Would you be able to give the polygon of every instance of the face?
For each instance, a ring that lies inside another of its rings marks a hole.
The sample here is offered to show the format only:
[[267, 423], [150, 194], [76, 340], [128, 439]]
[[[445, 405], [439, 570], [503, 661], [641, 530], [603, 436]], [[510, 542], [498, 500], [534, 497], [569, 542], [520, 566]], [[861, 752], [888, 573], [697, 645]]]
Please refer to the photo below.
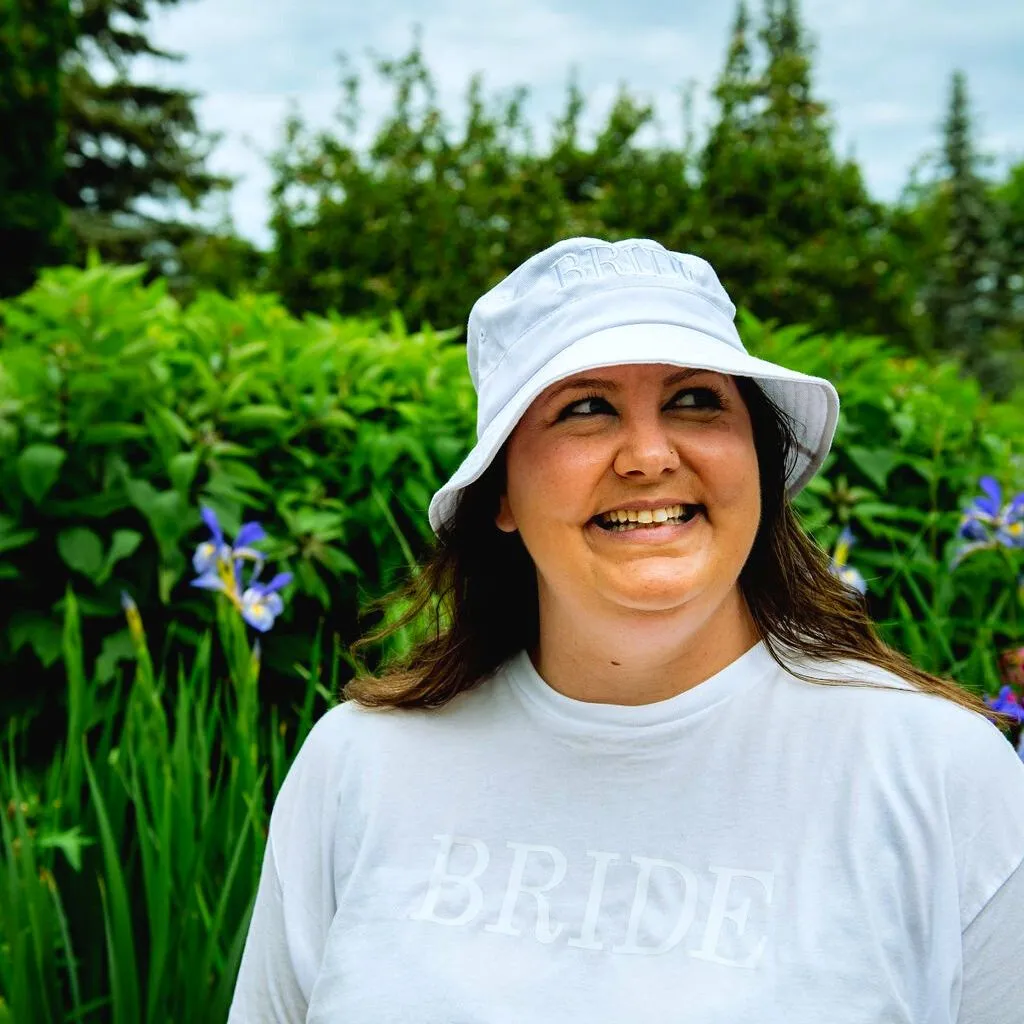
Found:
[[598, 614], [610, 608], [666, 613], [688, 607], [701, 619], [712, 617], [716, 608], [736, 607], [737, 579], [753, 545], [760, 516], [759, 473], [749, 414], [732, 377], [714, 372], [661, 365], [622, 365], [583, 373], [552, 385], [533, 402], [506, 444], [506, 489], [496, 521], [504, 532], [518, 531], [537, 568], [541, 612], [555, 604], [572, 614]]

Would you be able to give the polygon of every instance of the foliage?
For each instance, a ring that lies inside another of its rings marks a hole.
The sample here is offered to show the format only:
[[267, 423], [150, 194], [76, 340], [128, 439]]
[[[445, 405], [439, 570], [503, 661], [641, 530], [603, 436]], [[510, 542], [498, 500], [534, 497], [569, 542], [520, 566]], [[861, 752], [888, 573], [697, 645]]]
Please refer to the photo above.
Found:
[[1006, 322], [1008, 310], [999, 307], [1005, 296], [998, 282], [1009, 266], [1001, 257], [999, 209], [991, 188], [980, 175], [972, 135], [965, 76], [958, 72], [952, 76], [949, 105], [944, 127], [942, 200], [941, 207], [942, 248], [936, 259], [925, 295], [930, 305], [936, 346], [959, 355], [975, 375], [990, 389], [1005, 396], [1017, 382], [1024, 382], [1024, 358], [1020, 351], [1020, 334], [1016, 346], [1005, 346], [1006, 339], [997, 336], [1000, 325]]
[[291, 309], [378, 313], [397, 307], [411, 323], [461, 324], [475, 298], [521, 261], [561, 237], [584, 233], [612, 239], [643, 235], [710, 259], [727, 286], [757, 315], [826, 329], [885, 334], [908, 349], [921, 333], [915, 319], [910, 253], [889, 227], [886, 207], [869, 198], [856, 163], [835, 156], [826, 106], [812, 96], [810, 47], [793, 1], [770, 7], [758, 36], [765, 58], [755, 55], [752, 23], [741, 3], [722, 77], [714, 90], [720, 112], [699, 155], [686, 132], [681, 140], [649, 139], [656, 126], [653, 108], [623, 89], [590, 140], [581, 137], [584, 98], [573, 81], [547, 147], [538, 149], [522, 115], [528, 92], [519, 88], [506, 100], [485, 101], [479, 76], [469, 85], [464, 126], [451, 125], [437, 103], [434, 81], [417, 46], [402, 60], [380, 60], [374, 69], [394, 99], [367, 147], [359, 106], [360, 78], [347, 67], [337, 129], [313, 134], [293, 115], [273, 164], [274, 247], [268, 279]]
[[995, 476], [1008, 494], [1022, 490], [1024, 470], [1017, 443], [1024, 426], [1024, 406], [994, 402], [952, 362], [932, 364], [922, 359], [901, 357], [872, 337], [815, 336], [802, 327], [767, 329], [748, 315], [741, 315], [741, 336], [757, 355], [836, 382], [842, 406], [835, 442], [823, 470], [795, 501], [809, 529], [826, 547], [848, 526], [859, 540], [850, 560], [866, 580], [869, 609], [887, 640], [926, 670], [954, 677], [977, 692], [998, 690], [998, 652], [1024, 633], [1024, 617], [1016, 593], [1016, 580], [1021, 568], [1005, 550], [979, 552], [953, 573], [950, 568], [960, 545], [959, 522], [983, 475]]
[[236, 292], [241, 279], [256, 284], [262, 271], [262, 259], [253, 245], [236, 237], [229, 222], [211, 231], [181, 219], [183, 207], [195, 211], [207, 196], [224, 192], [233, 181], [211, 173], [205, 165], [217, 136], [201, 132], [194, 113], [195, 93], [141, 82], [132, 76], [132, 61], [139, 55], [170, 60], [179, 58], [152, 46], [144, 31], [152, 4], [171, 5], [180, 0], [0, 0], [0, 135], [5, 141], [0, 159], [0, 250], [18, 255], [0, 269], [0, 297], [16, 294], [31, 285], [38, 267], [73, 260], [81, 265], [92, 248], [107, 260], [128, 263], [147, 261], [152, 273], [167, 276], [173, 291], [192, 297], [199, 282]]
[[[814, 93], [813, 50], [796, 0], [766, 0], [755, 18], [741, 1], [714, 96], [719, 110], [701, 150], [694, 149], [689, 92], [684, 94], [681, 133], [665, 133], [651, 103], [623, 87], [592, 132], [580, 127], [595, 120], [571, 77], [563, 111], [540, 146], [534, 139], [525, 87], [488, 98], [480, 75], [469, 81], [463, 115], [444, 111], [418, 43], [403, 57], [377, 59], [373, 69], [391, 96], [390, 109], [375, 126], [362, 119], [360, 77], [345, 60], [337, 124], [327, 132], [309, 132], [298, 115], [289, 118], [272, 165], [273, 252], [267, 255], [236, 235], [229, 219], [211, 231], [184, 222], [182, 213], [230, 184], [205, 168], [214, 137], [200, 131], [193, 112], [194, 94], [140, 83], [130, 73], [135, 55], [175, 59], [152, 46], [145, 29], [149, 10], [180, 0], [69, 0], [78, 37], [60, 45], [47, 19], [62, 0], [29, 6], [43, 33], [25, 63], [31, 81], [46, 82], [60, 53], [65, 173], [55, 185], [46, 160], [16, 158], [31, 172], [0, 200], [37, 242], [54, 237], [46, 252], [29, 249], [9, 292], [31, 280], [36, 264], [58, 258], [54, 191], [68, 209], [76, 263], [91, 245], [107, 261], [148, 263], [151, 275], [165, 275], [171, 294], [188, 302], [205, 286], [230, 294], [272, 288], [293, 313], [328, 311], [385, 318], [397, 309], [411, 325], [461, 325], [473, 301], [518, 263], [557, 239], [582, 234], [618, 239], [640, 234], [709, 258], [734, 296], [761, 318], [809, 325], [819, 331], [880, 334], [902, 351], [952, 353], [966, 362], [992, 394], [1005, 398], [1024, 385], [1023, 220], [1018, 166], [1001, 182], [982, 177], [962, 78], [956, 78], [942, 148], [930, 181], [913, 181], [900, 202], [888, 206], [869, 196], [856, 161], [836, 155], [828, 108]], [[0, 108], [14, 118], [8, 137], [29, 140], [31, 153], [51, 145], [54, 127], [53, 90], [34, 94], [38, 117], [11, 86], [22, 71], [0, 80]], [[25, 0], [2, 0], [12, 11]]]
[[[142, 268], [94, 267], [48, 271], [31, 292], [0, 307], [0, 474], [3, 607], [18, 609], [4, 625], [5, 655], [20, 657], [21, 697], [40, 698], [40, 671], [25, 660], [28, 650], [57, 661], [63, 689], [47, 703], [64, 742], [40, 759], [30, 713], [4, 693], [5, 749], [0, 757], [0, 1020], [224, 1020], [261, 865], [270, 801], [317, 713], [333, 701], [351, 666], [342, 649], [356, 636], [355, 610], [415, 560], [427, 537], [425, 511], [430, 492], [468, 446], [473, 407], [462, 347], [446, 336], [330, 316], [294, 319], [270, 296], [204, 294], [186, 308], [167, 297], [163, 283], [141, 284]], [[844, 405], [836, 443], [823, 472], [796, 499], [801, 518], [851, 585], [861, 585], [886, 638], [921, 666], [988, 694], [999, 693], [998, 654], [1020, 638], [1024, 621], [1015, 588], [1022, 568], [1014, 515], [1000, 513], [999, 530], [1014, 543], [978, 548], [952, 570], [979, 482], [994, 503], [1023, 489], [1024, 464], [1014, 448], [1024, 426], [1024, 406], [996, 404], [954, 365], [902, 358], [877, 338], [818, 334], [805, 327], [776, 327], [743, 312], [740, 333], [755, 354], [836, 381]], [[295, 572], [295, 591], [260, 650], [246, 637], [244, 593], [221, 597], [212, 621], [207, 598], [188, 586], [190, 553], [201, 579], [228, 562], [276, 559]], [[292, 675], [283, 700], [267, 699], [271, 659]], [[122, 587], [139, 596], [150, 636], [134, 601], [126, 602], [128, 628], [119, 630]], [[253, 512], [268, 524], [270, 539], [252, 524], [238, 527]], [[70, 579], [77, 590], [53, 594], [53, 581]], [[193, 512], [201, 501], [217, 516]]]
[[[141, 284], [142, 269], [98, 266], [48, 271], [33, 290], [3, 306], [0, 352], [0, 589], [0, 656], [20, 679], [59, 658], [64, 581], [70, 573], [80, 594], [88, 661], [104, 679], [132, 649], [126, 633], [112, 631], [124, 588], [136, 597], [158, 646], [174, 620], [184, 635], [202, 633], [210, 611], [188, 583], [191, 553], [203, 529], [196, 507], [207, 504], [232, 535], [245, 518], [259, 518], [272, 538], [255, 545], [295, 576], [294, 593], [265, 650], [272, 693], [321, 622], [345, 645], [359, 635], [358, 609], [396, 583], [430, 540], [425, 511], [434, 488], [453, 471], [471, 443], [475, 408], [462, 350], [449, 332], [408, 335], [395, 317], [386, 332], [376, 323], [329, 316], [294, 319], [270, 296], [204, 294], [184, 308], [166, 295], [163, 283]], [[900, 603], [942, 600], [952, 662], [941, 651], [928, 654], [931, 665], [955, 665], [975, 687], [983, 684], [992, 646], [1015, 639], [1014, 609], [999, 595], [1004, 567], [984, 554], [952, 575], [935, 567], [947, 565], [964, 501], [984, 475], [996, 476], [1008, 494], [1020, 490], [1022, 466], [1014, 451], [1024, 426], [1022, 406], [995, 404], [954, 365], [902, 358], [876, 338], [817, 334], [800, 327], [774, 328], [744, 313], [740, 330], [752, 352], [836, 381], [844, 402], [839, 431], [826, 471], [799, 499], [809, 526], [827, 548], [849, 524], [859, 540], [851, 561], [867, 579], [876, 618], [895, 623]], [[8, 688], [2, 699], [45, 706], [48, 686]]]
[[[61, 54], [71, 34], [71, 24], [66, 0], [0, 0], [0, 140], [0, 249], [7, 257], [0, 266], [0, 297], [17, 294], [30, 285], [35, 267], [47, 262], [58, 262], [64, 254], [61, 237], [62, 211], [55, 190], [61, 174], [60, 83], [59, 67]], [[17, 262], [10, 258], [15, 252], [19, 258]]]
[[169, 210], [172, 203], [196, 209], [205, 196], [227, 189], [232, 181], [207, 171], [206, 162], [218, 136], [201, 132], [194, 111], [195, 93], [139, 81], [131, 75], [133, 59], [140, 55], [166, 60], [181, 59], [152, 45], [144, 31], [152, 5], [173, 6], [180, 0], [73, 0], [75, 37], [63, 60], [63, 115], [67, 128], [64, 175], [57, 194], [69, 210], [69, 221], [76, 240], [76, 262], [84, 262], [87, 249], [95, 248], [105, 260], [127, 263], [148, 261], [156, 273], [170, 275], [179, 272], [180, 247], [203, 232], [175, 217], [154, 215], [154, 202]]
[[[313, 721], [330, 702], [336, 679], [323, 686], [315, 668], [304, 670], [304, 687], [296, 696], [293, 726], [259, 715], [259, 661], [250, 653], [241, 619], [223, 601], [217, 621], [219, 652], [206, 633], [188, 656], [156, 666], [137, 612], [129, 606], [134, 666], [132, 677], [105, 683], [89, 673], [84, 656], [78, 603], [70, 589], [64, 604], [62, 651], [68, 689], [62, 743], [44, 773], [25, 772], [14, 753], [22, 738], [19, 720], [7, 722], [0, 766], [0, 1021], [40, 1024], [93, 1020], [138, 1024], [170, 1020], [221, 1024], [226, 1018], [266, 842], [269, 803]], [[313, 667], [324, 661], [315, 642], [307, 653]]]
[[713, 92], [720, 111], [700, 156], [700, 186], [690, 216], [661, 230], [672, 247], [701, 254], [714, 265], [727, 289], [755, 314], [788, 323], [805, 322], [821, 330], [882, 334], [907, 344], [906, 278], [888, 234], [884, 207], [870, 199], [856, 164], [835, 156], [826, 106], [812, 95], [811, 48], [792, 0], [782, 4], [768, 4], [757, 39], [762, 43], [763, 59], [755, 52], [753, 27], [744, 3], [739, 5], [724, 68]]
[[[133, 593], [159, 646], [172, 620], [186, 630], [201, 631], [210, 614], [201, 594], [188, 586], [191, 553], [204, 528], [196, 510], [201, 502], [216, 512], [225, 530], [234, 533], [244, 518], [258, 518], [274, 540], [261, 542], [262, 553], [295, 574], [295, 596], [265, 651], [269, 669], [287, 671], [326, 616], [330, 632], [352, 641], [364, 595], [381, 593], [408, 562], [385, 512], [419, 549], [430, 532], [423, 514], [433, 490], [465, 453], [475, 414], [463, 348], [439, 332], [407, 335], [396, 317], [386, 332], [376, 323], [329, 317], [291, 318], [273, 297], [246, 295], [234, 301], [208, 292], [184, 308], [167, 296], [163, 282], [141, 284], [142, 268], [96, 267], [47, 271], [33, 290], [2, 307], [3, 335], [0, 350], [0, 589], [0, 656], [18, 678], [58, 659], [64, 582], [70, 575], [80, 593], [88, 658], [104, 679], [131, 649], [126, 635], [109, 627], [120, 615], [120, 591]], [[41, 708], [47, 704], [47, 686], [7, 687], [0, 701], [16, 696]]]
[[479, 76], [469, 84], [464, 128], [453, 130], [438, 106], [434, 82], [417, 45], [403, 60], [379, 60], [376, 72], [393, 93], [394, 111], [380, 124], [365, 154], [356, 143], [361, 131], [358, 75], [347, 73], [337, 136], [324, 132], [311, 136], [296, 115], [289, 120], [283, 145], [274, 158], [273, 215], [274, 245], [268, 279], [291, 309], [384, 315], [397, 308], [409, 322], [448, 326], [463, 322], [473, 301], [519, 262], [563, 236], [597, 233], [614, 239], [661, 229], [685, 208], [692, 190], [687, 178], [688, 153], [666, 146], [640, 147], [636, 137], [653, 123], [653, 109], [622, 91], [590, 146], [581, 142], [580, 121], [585, 105], [581, 91], [570, 83], [564, 113], [555, 125], [549, 152], [537, 153], [523, 115], [526, 89], [515, 90], [507, 99], [487, 103]]
[[[169, 657], [158, 671], [135, 602], [126, 601], [134, 667], [130, 680], [102, 681], [89, 673], [84, 655], [78, 600], [67, 590], [61, 643], [67, 690], [64, 741], [44, 772], [26, 772], [17, 755], [26, 738], [19, 719], [8, 722], [5, 757], [0, 758], [0, 1021], [60, 1022], [91, 1017], [131, 1024], [168, 1020], [221, 1021], [226, 1017], [262, 863], [271, 801], [314, 719], [332, 702], [339, 683], [339, 657], [335, 652], [327, 686], [321, 685], [319, 636], [301, 673], [305, 685], [293, 710], [294, 734], [273, 708], [261, 719], [259, 647], [250, 649], [242, 619], [227, 598], [221, 597], [216, 622], [219, 653], [207, 633], [189, 655]], [[919, 664], [945, 672], [955, 660], [948, 626], [955, 621], [942, 562], [901, 554], [892, 577], [905, 580], [888, 632], [900, 635]], [[973, 625], [979, 634], [994, 635], [1001, 612], [977, 603]], [[990, 705], [1021, 716], [1007, 686]], [[859, 456], [874, 476], [888, 475], [878, 452]], [[837, 548], [835, 569], [854, 586], [846, 555]], [[882, 518], [861, 499], [859, 522]], [[805, 502], [810, 508], [828, 506], [827, 490]], [[904, 426], [913, 434], [924, 418], [913, 414]], [[851, 533], [846, 525], [838, 543], [849, 545]]]

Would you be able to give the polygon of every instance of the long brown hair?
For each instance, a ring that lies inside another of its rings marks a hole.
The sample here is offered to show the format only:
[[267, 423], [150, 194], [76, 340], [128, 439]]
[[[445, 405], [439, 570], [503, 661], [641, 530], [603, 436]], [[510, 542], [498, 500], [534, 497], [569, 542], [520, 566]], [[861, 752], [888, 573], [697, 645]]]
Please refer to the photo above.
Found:
[[[533, 649], [538, 639], [538, 609], [535, 567], [518, 534], [501, 532], [494, 523], [505, 482], [505, 458], [502, 450], [482, 477], [463, 492], [453, 519], [440, 533], [432, 553], [404, 587], [375, 605], [386, 609], [394, 598], [406, 603], [406, 611], [391, 623], [361, 638], [352, 649], [356, 653], [427, 617], [433, 621], [428, 631], [406, 656], [377, 675], [361, 674], [347, 684], [343, 696], [369, 708], [438, 708], [483, 680], [520, 649]], [[857, 679], [820, 679], [798, 672], [783, 652], [812, 659], [853, 659], [889, 671], [922, 692], [938, 695], [1005, 725], [1011, 720], [989, 709], [980, 698], [953, 681], [924, 671], [883, 642], [870, 618], [865, 599], [830, 572], [828, 555], [805, 533], [786, 495], [785, 482], [796, 441], [787, 417], [750, 377], [734, 378], [750, 414], [761, 485], [761, 518], [753, 546], [739, 578], [740, 588], [768, 652], [780, 666], [803, 680], [824, 685], [876, 685]]]

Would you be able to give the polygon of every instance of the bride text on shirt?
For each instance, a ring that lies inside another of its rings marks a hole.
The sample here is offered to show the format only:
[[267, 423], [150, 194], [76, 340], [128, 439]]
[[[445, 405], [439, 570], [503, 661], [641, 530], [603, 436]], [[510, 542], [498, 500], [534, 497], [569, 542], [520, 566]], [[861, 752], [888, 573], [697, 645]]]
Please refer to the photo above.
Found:
[[[570, 947], [629, 955], [659, 955], [677, 948], [691, 932], [700, 933], [699, 944], [686, 950], [687, 955], [721, 965], [740, 968], [755, 968], [767, 944], [767, 916], [775, 889], [774, 872], [708, 864], [704, 887], [694, 868], [672, 860], [635, 855], [628, 858], [632, 879], [628, 914], [618, 942], [600, 939], [597, 931], [611, 868], [626, 871], [626, 855], [600, 850], [587, 850], [588, 865], [571, 865], [563, 852], [555, 846], [511, 841], [504, 844], [511, 853], [509, 872], [487, 872], [493, 860], [487, 844], [478, 838], [443, 834], [432, 837], [439, 847], [423, 899], [408, 918], [449, 927], [471, 927], [491, 904], [497, 915], [483, 926], [485, 932], [520, 937], [527, 926], [518, 910], [525, 900], [536, 908], [531, 937], [545, 945], [563, 938]], [[578, 927], [555, 919], [553, 908], [558, 889], [582, 872], [590, 872], [585, 905]], [[702, 891], [710, 895], [703, 906], [699, 897]], [[744, 956], [724, 954], [742, 949]], [[503, 883], [503, 893], [494, 888]]]

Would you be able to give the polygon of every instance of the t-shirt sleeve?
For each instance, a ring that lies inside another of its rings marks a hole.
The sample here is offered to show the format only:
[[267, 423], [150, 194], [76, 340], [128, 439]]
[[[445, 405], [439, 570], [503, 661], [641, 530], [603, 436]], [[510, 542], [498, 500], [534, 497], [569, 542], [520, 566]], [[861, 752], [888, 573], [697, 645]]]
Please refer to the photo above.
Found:
[[[970, 722], [949, 745], [949, 807], [959, 878], [959, 895], [962, 935], [1020, 865], [1024, 855], [1024, 766], [1014, 748], [995, 726], [977, 714], [972, 714]], [[1022, 931], [1018, 949], [1024, 959], [1024, 935]]]
[[261, 874], [227, 1024], [301, 1024], [305, 1021], [311, 992], [320, 967], [327, 936], [336, 908], [333, 872], [333, 849], [336, 836], [339, 764], [344, 744], [341, 727], [345, 716], [343, 705], [327, 712], [314, 726], [301, 747], [282, 784], [273, 807]]
[[947, 785], [951, 826], [958, 872], [962, 971], [958, 1024], [1020, 1024], [1024, 1019], [1024, 981], [1015, 965], [1024, 962], [1024, 793], [1024, 763], [1003, 734], [980, 715], [974, 714], [952, 735], [935, 739], [948, 740]]
[[1000, 887], [963, 933], [963, 977], [961, 1002], [956, 1024], [1019, 1024], [1024, 1017], [1024, 971], [1018, 968], [1024, 952], [1024, 863], [1021, 863]]
[[256, 897], [227, 1024], [304, 1024], [309, 999], [299, 982], [300, 966], [288, 941], [282, 895], [282, 887], [272, 839], [268, 839]]

